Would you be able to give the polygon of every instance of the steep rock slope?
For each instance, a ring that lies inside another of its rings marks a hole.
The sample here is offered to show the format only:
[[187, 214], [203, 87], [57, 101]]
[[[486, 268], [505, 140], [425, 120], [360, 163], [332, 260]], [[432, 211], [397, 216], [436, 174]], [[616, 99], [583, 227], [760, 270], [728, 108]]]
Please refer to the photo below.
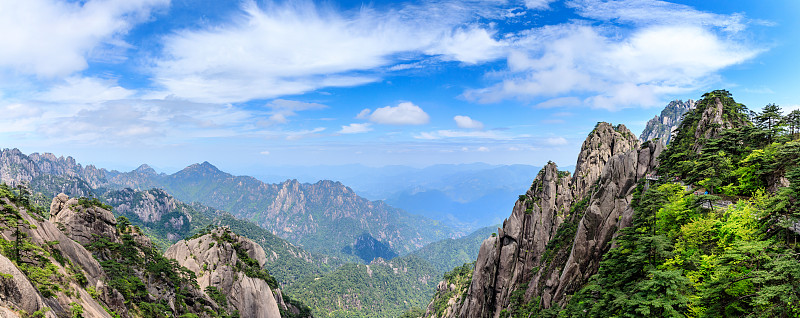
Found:
[[44, 211], [33, 206], [24, 192], [17, 192], [3, 185], [0, 189], [1, 211], [4, 217], [0, 219], [0, 252], [4, 256], [0, 261], [4, 282], [0, 297], [0, 305], [16, 313], [43, 314], [48, 317], [69, 317], [77, 314], [89, 317], [142, 317], [167, 312], [173, 315], [191, 313], [204, 317], [212, 317], [217, 305], [194, 288], [191, 279], [173, 264], [154, 252], [146, 238], [137, 233], [135, 228], [117, 223], [109, 211], [95, 201], [71, 199], [63, 195], [53, 199], [50, 220], [43, 219]]
[[695, 108], [695, 101], [690, 99], [685, 102], [681, 100], [676, 100], [672, 101], [662, 110], [660, 114], [649, 120], [646, 125], [639, 138], [640, 142], [644, 143], [649, 140], [658, 139], [668, 145], [671, 140], [673, 132], [677, 129], [681, 122], [683, 115], [690, 110]]
[[266, 262], [266, 255], [261, 247], [253, 241], [237, 235], [226, 228], [217, 228], [209, 233], [189, 240], [182, 240], [169, 248], [165, 253], [166, 257], [177, 260], [179, 264], [186, 267], [197, 275], [197, 280], [201, 289], [219, 298], [224, 297], [226, 301], [219, 301], [230, 305], [229, 312], [238, 311], [242, 317], [281, 317], [281, 310], [299, 313], [299, 309], [285, 303], [275, 280], [266, 272], [261, 269]]
[[503, 224], [496, 235], [485, 240], [481, 247], [466, 297], [447, 311], [451, 317], [496, 317], [522, 294], [523, 300], [540, 299], [543, 308], [564, 304], [566, 296], [572, 293], [597, 270], [600, 257], [610, 248], [610, 243], [618, 228], [625, 227], [633, 212], [628, 206], [636, 181], [653, 172], [663, 146], [659, 143], [639, 147], [638, 139], [623, 125], [615, 126], [600, 122], [585, 140], [578, 158], [574, 176], [558, 170], [552, 161], [537, 175], [531, 187], [516, 203], [511, 215]]

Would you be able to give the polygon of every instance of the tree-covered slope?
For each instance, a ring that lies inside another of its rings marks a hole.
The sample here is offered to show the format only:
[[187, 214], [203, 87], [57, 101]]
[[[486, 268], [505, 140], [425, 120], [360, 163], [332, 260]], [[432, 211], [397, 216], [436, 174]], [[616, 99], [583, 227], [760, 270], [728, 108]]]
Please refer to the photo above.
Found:
[[417, 256], [431, 263], [438, 274], [440, 275], [466, 263], [474, 262], [477, 257], [480, 246], [484, 239], [491, 236], [492, 233], [497, 231], [497, 226], [490, 226], [479, 229], [468, 235], [455, 239], [446, 239], [432, 243], [418, 250], [411, 253], [411, 255]]
[[378, 260], [368, 265], [358, 264], [347, 264], [322, 277], [314, 278], [307, 278], [287, 287], [286, 290], [312, 308], [315, 317], [397, 317], [411, 308], [425, 308], [435, 288], [438, 278], [432, 265], [419, 257], [409, 255], [388, 261]]

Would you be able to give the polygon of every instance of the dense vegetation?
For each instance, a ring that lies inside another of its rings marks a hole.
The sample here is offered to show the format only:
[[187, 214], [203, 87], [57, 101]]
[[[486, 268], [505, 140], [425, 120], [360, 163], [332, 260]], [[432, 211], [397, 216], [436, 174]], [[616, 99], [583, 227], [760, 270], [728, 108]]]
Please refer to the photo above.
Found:
[[355, 244], [345, 246], [342, 250], [343, 253], [357, 256], [366, 263], [368, 263], [377, 258], [381, 258], [385, 260], [390, 260], [398, 255], [390, 246], [376, 239], [366, 232], [356, 238]]
[[472, 262], [476, 259], [482, 241], [487, 238], [496, 227], [485, 227], [467, 236], [456, 239], [445, 239], [428, 245], [405, 256], [395, 258], [390, 261], [373, 261], [370, 265], [352, 264], [344, 265], [332, 272], [318, 276], [310, 276], [295, 282], [287, 287], [287, 290], [313, 308], [316, 317], [395, 317], [400, 316], [419, 317], [434, 293], [436, 285], [445, 272], [466, 262]]
[[[643, 317], [800, 317], [800, 249], [797, 244], [800, 222], [800, 144], [796, 136], [800, 111], [783, 116], [776, 105], [768, 105], [759, 112], [749, 112], [745, 106], [735, 102], [727, 91], [714, 91], [703, 96], [696, 109], [686, 114], [672, 143], [660, 157], [660, 181], [648, 184], [640, 183], [633, 196], [634, 216], [632, 226], [623, 229], [615, 241], [616, 247], [604, 255], [599, 270], [580, 291], [573, 296], [564, 310], [544, 310], [534, 301], [517, 306], [505, 314], [516, 317]], [[718, 115], [723, 121], [709, 124], [703, 120]], [[723, 111], [720, 115], [713, 112], [721, 102]]]
[[[117, 232], [121, 242], [113, 242], [104, 237], [99, 237], [87, 247], [99, 261], [104, 271], [108, 276], [107, 284], [119, 292], [124, 298], [126, 307], [144, 317], [166, 317], [191, 313], [191, 308], [196, 306], [196, 302], [204, 302], [203, 298], [192, 293], [192, 289], [198, 289], [195, 273], [177, 264], [175, 260], [166, 258], [155, 248], [141, 244], [134, 239], [134, 235], [141, 235], [139, 228], [131, 225], [125, 217], [119, 217], [117, 227]], [[149, 293], [143, 279], [147, 280], [148, 284], [158, 286], [160, 294], [168, 294], [167, 289], [176, 295], [175, 312], [171, 309], [167, 299], [162, 299]], [[221, 312], [220, 316], [227, 317], [227, 313]], [[208, 313], [215, 313], [209, 309]]]
[[477, 257], [481, 243], [494, 232], [497, 231], [498, 226], [489, 226], [477, 230], [469, 235], [455, 239], [446, 239], [426, 245], [426, 246], [409, 254], [417, 256], [431, 263], [436, 271], [438, 276], [448, 271], [465, 263], [474, 262]]
[[354, 264], [347, 264], [320, 278], [306, 278], [286, 288], [286, 290], [300, 299], [312, 308], [315, 317], [397, 317], [413, 307], [424, 308], [430, 299], [438, 282], [438, 277], [434, 276], [434, 270], [430, 263], [415, 256], [408, 255], [388, 261], [374, 262], [370, 265]]
[[475, 267], [475, 262], [471, 263], [466, 263], [461, 266], [456, 267], [443, 275], [443, 281], [446, 287], [446, 291], [442, 292], [436, 294], [431, 304], [432, 313], [433, 317], [442, 317], [446, 314], [446, 310], [450, 307], [450, 302], [459, 303], [464, 301], [470, 285]]
[[267, 230], [247, 221], [238, 219], [228, 213], [220, 213], [212, 222], [213, 226], [225, 226], [229, 228], [235, 233], [252, 240], [263, 247], [267, 255], [267, 262], [264, 267], [282, 284], [289, 285], [304, 277], [316, 277], [330, 272], [343, 265], [345, 260], [333, 257], [310, 253], [295, 246], [276, 236]]

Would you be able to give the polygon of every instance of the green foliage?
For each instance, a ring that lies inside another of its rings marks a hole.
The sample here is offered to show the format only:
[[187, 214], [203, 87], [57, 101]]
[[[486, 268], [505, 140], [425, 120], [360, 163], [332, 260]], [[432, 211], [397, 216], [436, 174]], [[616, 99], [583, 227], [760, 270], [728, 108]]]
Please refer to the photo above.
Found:
[[70, 308], [71, 317], [74, 318], [81, 318], [83, 317], [84, 309], [82, 305], [74, 302], [73, 302], [69, 304]]
[[498, 226], [489, 226], [477, 230], [469, 235], [455, 239], [446, 239], [429, 244], [409, 254], [419, 257], [429, 262], [434, 267], [435, 271], [434, 276], [439, 276], [448, 271], [465, 263], [473, 262], [477, 258], [480, 247], [483, 241], [491, 235], [492, 231], [497, 229]]
[[81, 197], [79, 198], [78, 199], [78, 204], [86, 208], [97, 207], [110, 211], [113, 210], [111, 206], [101, 202], [98, 198], [94, 197], [90, 198], [85, 197]]
[[27, 318], [42, 318], [46, 317], [46, 313], [52, 310], [51, 309], [50, 307], [44, 307], [34, 312], [27, 316]]
[[[190, 289], [197, 288], [196, 275], [186, 268], [179, 266], [175, 260], [165, 258], [159, 251], [151, 247], [141, 245], [134, 240], [132, 233], [140, 231], [136, 227], [130, 226], [125, 228], [119, 227], [120, 243], [112, 242], [103, 237], [98, 237], [86, 247], [99, 259], [102, 268], [108, 276], [107, 284], [121, 293], [124, 298], [127, 307], [145, 317], [166, 317], [165, 313], [172, 315], [178, 315], [191, 312], [192, 308], [191, 304], [202, 304], [205, 300], [194, 296]], [[168, 306], [165, 299], [149, 294], [143, 279], [163, 289], [171, 289], [175, 296], [175, 311]]]
[[413, 307], [405, 312], [401, 315], [400, 314], [399, 318], [415, 318], [422, 317], [426, 311], [421, 308], [417, 307]]
[[221, 307], [226, 307], [227, 305], [227, 300], [226, 295], [223, 294], [217, 287], [213, 286], [207, 286], [205, 289], [206, 294], [213, 300]]
[[431, 264], [420, 258], [412, 255], [408, 255], [386, 262], [378, 263], [374, 262], [370, 265], [352, 264], [343, 265], [334, 271], [321, 277], [309, 277], [285, 287], [285, 291], [301, 300], [311, 308], [315, 317], [395, 317], [414, 307], [426, 307], [438, 281], [431, 273], [435, 272]]
[[[631, 204], [635, 211], [632, 226], [621, 230], [621, 234], [616, 240], [616, 247], [604, 255], [599, 270], [581, 290], [572, 297], [560, 316], [565, 317], [733, 317], [737, 316], [768, 317], [800, 317], [798, 278], [800, 274], [797, 246], [790, 238], [798, 236], [787, 228], [794, 222], [788, 222], [796, 209], [794, 203], [800, 192], [790, 186], [771, 196], [763, 190], [782, 171], [799, 171], [786, 175], [800, 182], [800, 170], [794, 170], [800, 162], [800, 147], [792, 142], [781, 144], [764, 143], [761, 148], [738, 151], [724, 150], [724, 142], [710, 140], [705, 145], [720, 154], [712, 159], [705, 159], [703, 154], [679, 161], [669, 161], [661, 168], [666, 171], [679, 171], [689, 161], [695, 171], [707, 164], [696, 160], [717, 160], [725, 166], [724, 157], [729, 157], [733, 179], [719, 170], [706, 174], [701, 184], [709, 188], [722, 186], [726, 194], [749, 195], [730, 206], [715, 206], [720, 197], [694, 194], [685, 191], [682, 185], [669, 183], [637, 191]], [[736, 132], [719, 134], [723, 138]]]
[[438, 317], [444, 316], [445, 312], [449, 305], [450, 300], [456, 296], [457, 301], [463, 301], [472, 279], [475, 263], [466, 263], [461, 266], [457, 267], [443, 275], [443, 280], [446, 284], [456, 286], [452, 289], [447, 289], [447, 291], [441, 294], [436, 294], [432, 302], [435, 315]]

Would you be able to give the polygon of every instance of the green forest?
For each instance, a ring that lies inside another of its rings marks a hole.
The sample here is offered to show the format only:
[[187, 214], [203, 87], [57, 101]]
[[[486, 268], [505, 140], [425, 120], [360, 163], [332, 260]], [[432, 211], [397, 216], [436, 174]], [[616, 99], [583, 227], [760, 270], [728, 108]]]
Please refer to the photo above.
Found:
[[[744, 105], [736, 103], [728, 91], [719, 90], [704, 94], [695, 109], [687, 113], [666, 150], [659, 157], [660, 164], [658, 181], [641, 180], [633, 195], [634, 216], [632, 226], [622, 229], [609, 252], [604, 255], [599, 270], [568, 302], [564, 308], [541, 308], [537, 299], [515, 306], [500, 315], [508, 317], [800, 317], [800, 264], [797, 241], [800, 230], [800, 135], [800, 110], [783, 115], [779, 106], [770, 103], [758, 111], [749, 111]], [[711, 117], [721, 118], [721, 124], [702, 120]], [[715, 113], [722, 103], [722, 114]]]

